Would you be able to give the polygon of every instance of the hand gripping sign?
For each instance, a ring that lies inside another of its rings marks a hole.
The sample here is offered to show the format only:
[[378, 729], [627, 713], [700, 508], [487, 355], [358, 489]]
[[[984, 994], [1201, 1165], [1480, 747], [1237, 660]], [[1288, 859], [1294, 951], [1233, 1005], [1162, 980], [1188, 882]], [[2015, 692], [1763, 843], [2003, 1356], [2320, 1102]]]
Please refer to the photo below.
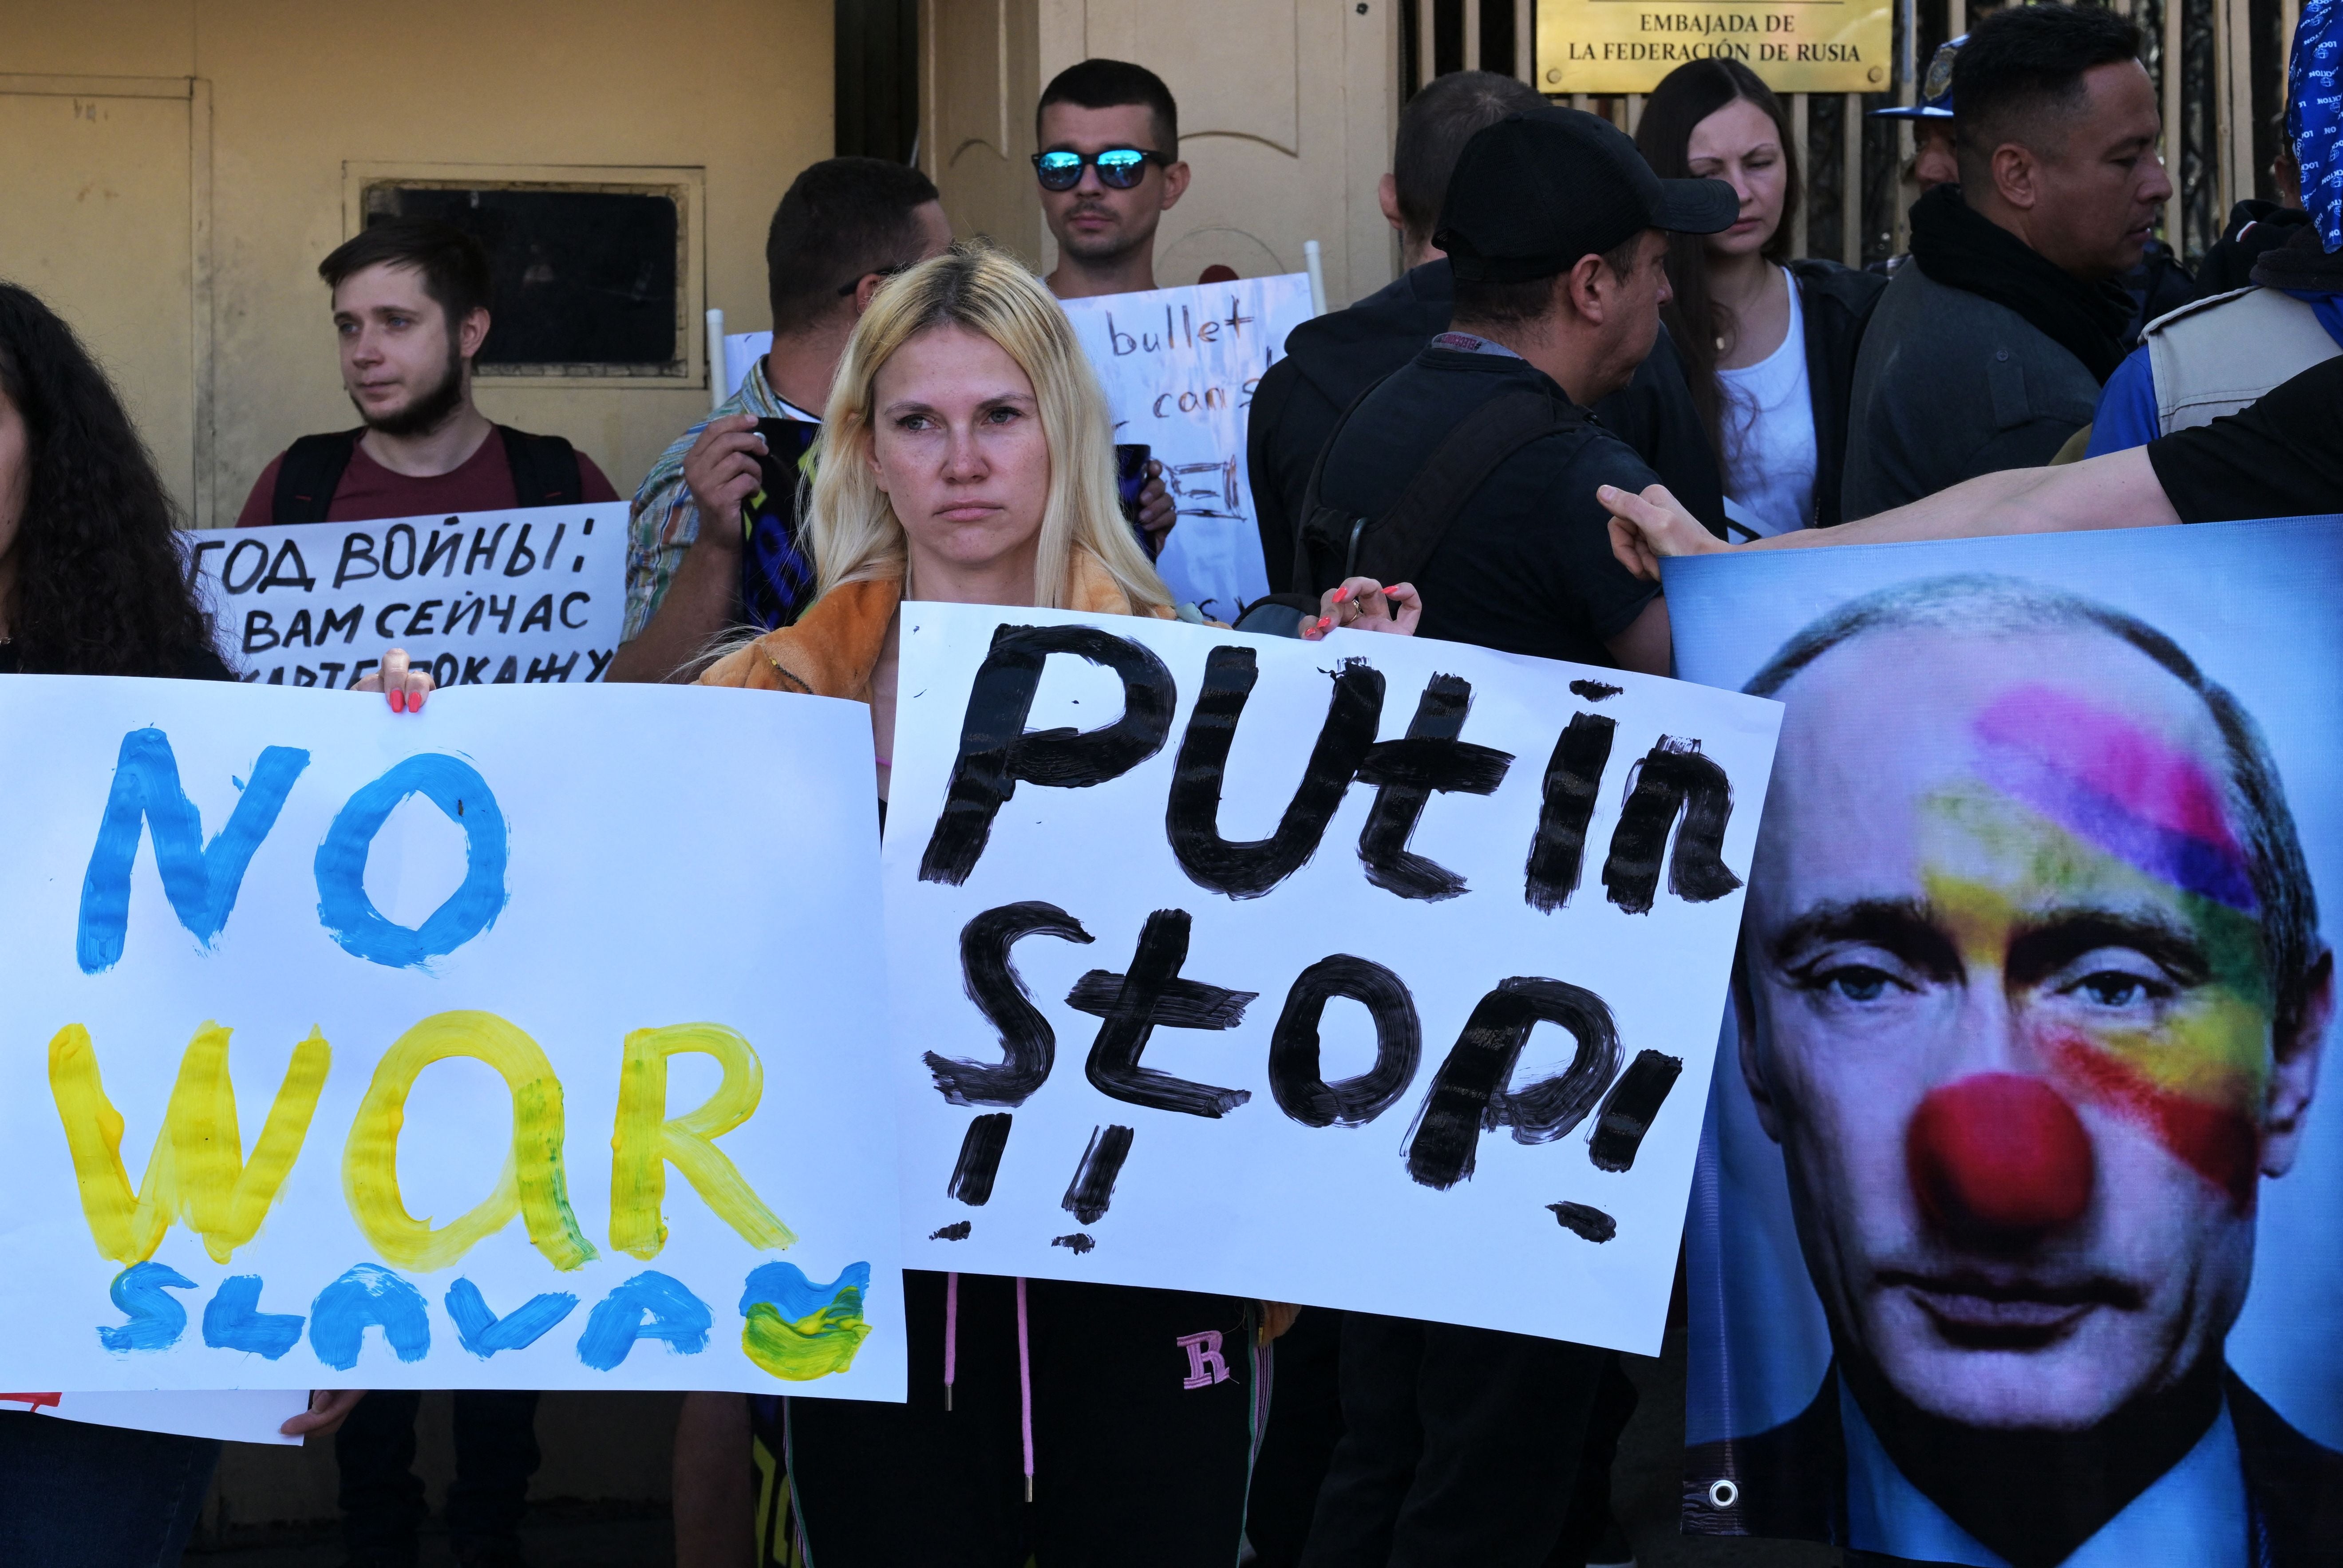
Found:
[[1778, 708], [1736, 695], [1432, 641], [1343, 633], [1317, 645], [1147, 619], [907, 604], [885, 867], [908, 1261], [915, 1266], [1160, 1286], [1357, 1308], [1656, 1352]]

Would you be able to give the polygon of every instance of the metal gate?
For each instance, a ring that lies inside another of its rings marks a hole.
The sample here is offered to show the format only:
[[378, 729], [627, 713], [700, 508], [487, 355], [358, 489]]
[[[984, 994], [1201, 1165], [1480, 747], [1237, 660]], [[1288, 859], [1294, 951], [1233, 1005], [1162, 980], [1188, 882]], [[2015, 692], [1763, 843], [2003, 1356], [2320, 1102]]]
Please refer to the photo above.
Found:
[[[2249, 196], [2276, 198], [2271, 168], [2279, 143], [2286, 61], [2301, 0], [2113, 0], [2113, 8], [2139, 23], [2146, 38], [2145, 62], [2163, 104], [2164, 155], [2175, 187], [2159, 234], [2193, 266], [2218, 235], [2235, 201]], [[1806, 196], [1802, 231], [1793, 235], [1794, 254], [1830, 256], [1857, 266], [1903, 251], [1906, 237], [1906, 210], [1917, 191], [1908, 176], [1914, 150], [1910, 121], [1865, 119], [1867, 109], [1913, 102], [1919, 70], [1942, 41], [1960, 35], [1994, 7], [1960, 0], [1899, 0], [1895, 15], [1896, 81], [1878, 94], [1787, 94]], [[1535, 85], [1534, 0], [1401, 0], [1400, 85], [1403, 98], [1434, 75], [1460, 69], [1498, 70]], [[1607, 116], [1632, 134], [1642, 111], [1643, 95], [1575, 95], [1565, 101]]]

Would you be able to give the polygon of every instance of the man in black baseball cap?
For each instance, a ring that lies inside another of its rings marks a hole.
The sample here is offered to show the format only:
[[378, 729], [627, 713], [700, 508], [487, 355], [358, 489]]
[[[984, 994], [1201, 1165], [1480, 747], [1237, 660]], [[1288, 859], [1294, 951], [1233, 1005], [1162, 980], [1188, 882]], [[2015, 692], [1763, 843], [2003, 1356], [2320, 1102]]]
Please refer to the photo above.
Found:
[[[1721, 232], [1737, 217], [1737, 196], [1723, 181], [1658, 179], [1624, 134], [1592, 114], [1540, 106], [1487, 126], [1465, 146], [1448, 186], [1433, 242], [1448, 253], [1456, 282], [1452, 326], [1353, 405], [1322, 452], [1303, 523], [1296, 586], [1319, 593], [1353, 576], [1413, 588], [1422, 608], [1419, 634], [1548, 658], [1667, 674], [1670, 648], [1664, 604], [1612, 556], [1600, 485], [1637, 492], [1654, 480], [1636, 451], [1593, 420], [1586, 408], [1629, 380], [1658, 334], [1667, 231]], [[1353, 1312], [1345, 1315], [1340, 1374], [1346, 1429], [1321, 1491], [1303, 1568], [1404, 1568], [1449, 1563], [1510, 1568], [1585, 1562], [1591, 1543], [1563, 1539], [1581, 1474], [1603, 1475], [1633, 1394], [1603, 1350], [1529, 1336]], [[1384, 614], [1379, 594], [1349, 594], [1335, 614]], [[1440, 898], [1443, 890], [1386, 885], [1398, 897]]]
[[1738, 216], [1733, 187], [1716, 180], [1660, 180], [1625, 134], [1591, 113], [1548, 106], [1513, 115], [1476, 133], [1457, 161], [1433, 236], [1453, 268], [1453, 324], [1355, 405], [1328, 439], [1304, 513], [1294, 586], [1316, 594], [1355, 574], [1421, 589], [1423, 634], [1543, 657], [1666, 673], [1669, 654], [1664, 608], [1611, 558], [1596, 487], [1650, 472], [1635, 451], [1595, 422], [1586, 409], [1627, 382], [1654, 345], [1668, 288], [1664, 269], [1667, 232], [1721, 232]]

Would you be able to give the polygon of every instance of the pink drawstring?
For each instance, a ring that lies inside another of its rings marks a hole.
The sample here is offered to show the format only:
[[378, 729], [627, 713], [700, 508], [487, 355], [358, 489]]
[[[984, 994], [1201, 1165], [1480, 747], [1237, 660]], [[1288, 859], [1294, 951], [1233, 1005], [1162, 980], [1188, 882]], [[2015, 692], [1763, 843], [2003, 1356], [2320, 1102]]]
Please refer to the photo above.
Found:
[[1033, 1499], [1034, 1459], [1032, 1428], [1031, 1391], [1028, 1339], [1027, 1282], [1021, 1275], [1015, 1282], [1017, 1308], [1018, 1350], [1021, 1387], [1021, 1408], [1026, 1502], [1031, 1503]]
[[943, 1376], [947, 1412], [953, 1410], [953, 1388], [956, 1372], [957, 1317], [959, 1288], [957, 1272], [947, 1272], [947, 1332], [944, 1350]]

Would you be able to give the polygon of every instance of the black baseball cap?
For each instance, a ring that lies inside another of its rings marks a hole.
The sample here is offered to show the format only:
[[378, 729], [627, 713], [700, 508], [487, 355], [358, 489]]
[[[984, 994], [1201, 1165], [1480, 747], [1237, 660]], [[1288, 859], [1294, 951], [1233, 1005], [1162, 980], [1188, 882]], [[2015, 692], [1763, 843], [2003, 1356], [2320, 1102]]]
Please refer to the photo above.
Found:
[[1432, 243], [1449, 254], [1455, 277], [1472, 281], [1525, 281], [1565, 273], [1585, 255], [1606, 253], [1646, 228], [1700, 235], [1721, 232], [1737, 221], [1739, 200], [1732, 186], [1715, 179], [1661, 179], [1654, 173], [1631, 138], [1604, 118], [1580, 110], [1553, 106], [1519, 112], [1482, 129], [1466, 144], [1449, 183]]

